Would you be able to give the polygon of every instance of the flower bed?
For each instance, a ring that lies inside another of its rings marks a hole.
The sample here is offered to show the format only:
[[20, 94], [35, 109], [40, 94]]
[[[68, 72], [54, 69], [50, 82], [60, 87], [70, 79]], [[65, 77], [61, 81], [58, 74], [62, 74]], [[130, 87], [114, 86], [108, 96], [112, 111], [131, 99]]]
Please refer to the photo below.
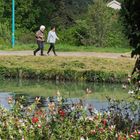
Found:
[[[129, 116], [125, 118], [125, 115], [121, 109], [126, 107], [117, 101], [109, 99], [110, 106], [107, 111], [101, 112], [95, 111], [94, 107], [90, 105], [86, 106], [88, 107], [83, 106], [83, 103], [80, 99], [78, 103], [67, 104], [67, 99], [63, 99], [59, 94], [55, 97], [47, 98], [45, 101], [48, 107], [41, 107], [42, 97], [35, 97], [34, 103], [30, 104], [26, 104], [26, 97], [21, 96], [17, 98], [9, 97], [7, 102], [11, 105], [10, 109], [3, 108], [1, 105], [0, 110], [0, 138], [3, 140], [62, 140], [119, 140], [140, 140], [140, 127], [139, 118], [137, 121], [133, 122]], [[125, 111], [129, 109], [125, 108]]]

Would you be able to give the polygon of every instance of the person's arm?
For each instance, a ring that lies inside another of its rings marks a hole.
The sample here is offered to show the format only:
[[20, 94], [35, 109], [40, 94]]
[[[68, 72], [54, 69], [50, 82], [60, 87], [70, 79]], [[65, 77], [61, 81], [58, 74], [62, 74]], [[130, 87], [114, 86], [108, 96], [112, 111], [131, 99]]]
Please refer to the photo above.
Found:
[[36, 34], [36, 38], [38, 38], [43, 39], [43, 35], [38, 31]]
[[55, 37], [58, 41], [59, 39], [60, 38], [56, 35], [56, 31], [55, 33]]

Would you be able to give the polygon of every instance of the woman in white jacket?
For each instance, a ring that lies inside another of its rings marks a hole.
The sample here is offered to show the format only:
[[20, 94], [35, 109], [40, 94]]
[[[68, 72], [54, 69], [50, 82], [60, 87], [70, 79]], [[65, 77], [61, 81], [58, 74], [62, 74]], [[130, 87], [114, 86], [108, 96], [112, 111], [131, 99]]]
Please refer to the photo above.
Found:
[[50, 43], [50, 46], [47, 52], [48, 56], [50, 54], [48, 53], [52, 50], [55, 56], [57, 56], [55, 50], [55, 44], [56, 40], [60, 40], [59, 39], [56, 34], [54, 25], [52, 28], [51, 26], [51, 31], [49, 31], [48, 35], [47, 42]]

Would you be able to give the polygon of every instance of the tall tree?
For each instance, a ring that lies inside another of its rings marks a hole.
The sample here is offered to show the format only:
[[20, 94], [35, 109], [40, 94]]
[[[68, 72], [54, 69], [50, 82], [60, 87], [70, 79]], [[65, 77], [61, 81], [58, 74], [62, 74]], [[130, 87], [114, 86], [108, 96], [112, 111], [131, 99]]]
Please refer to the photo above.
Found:
[[122, 7], [121, 14], [124, 20], [124, 24], [126, 28], [126, 36], [127, 34], [130, 41], [130, 45], [135, 48], [140, 47], [140, 1], [138, 0], [124, 0], [123, 4], [122, 2]]

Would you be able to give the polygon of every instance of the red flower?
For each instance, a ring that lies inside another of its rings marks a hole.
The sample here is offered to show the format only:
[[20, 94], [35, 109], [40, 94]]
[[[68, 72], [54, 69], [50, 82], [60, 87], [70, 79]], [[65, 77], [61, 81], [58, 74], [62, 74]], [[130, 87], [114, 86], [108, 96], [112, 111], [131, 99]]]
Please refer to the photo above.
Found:
[[33, 117], [32, 119], [32, 123], [36, 123], [40, 120], [36, 117]]
[[64, 110], [60, 109], [59, 108], [58, 113], [59, 115], [63, 117], [65, 116], [65, 114]]
[[104, 119], [101, 121], [104, 126], [106, 126], [107, 122], [107, 121], [108, 120]]

